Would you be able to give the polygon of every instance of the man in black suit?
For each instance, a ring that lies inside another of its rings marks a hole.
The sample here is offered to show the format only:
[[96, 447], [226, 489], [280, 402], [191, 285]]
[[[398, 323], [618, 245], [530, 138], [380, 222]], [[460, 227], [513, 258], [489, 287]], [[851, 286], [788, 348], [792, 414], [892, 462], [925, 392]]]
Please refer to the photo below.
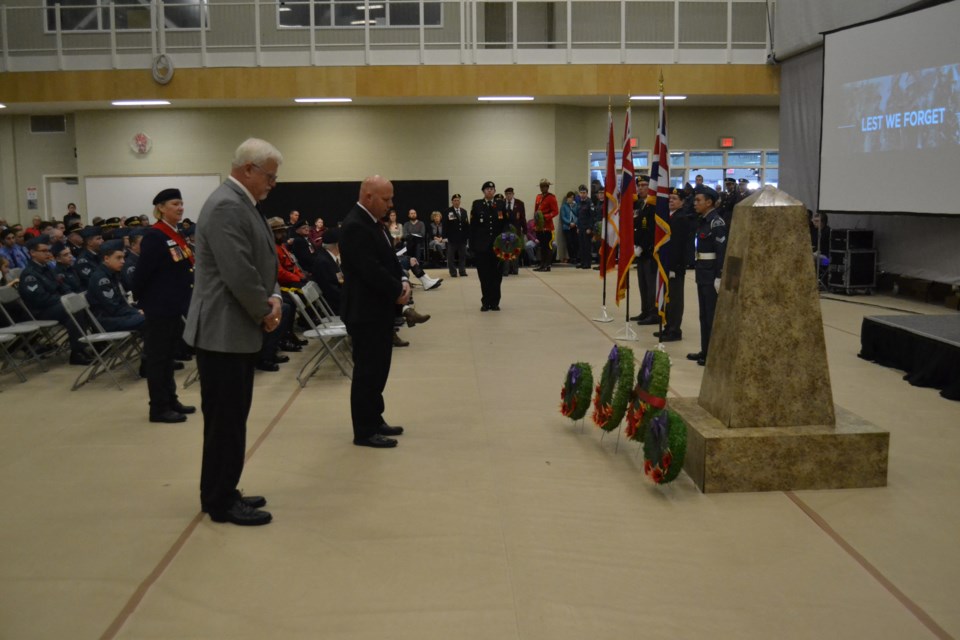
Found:
[[458, 277], [457, 266], [459, 270], [459, 275], [466, 277], [466, 246], [469, 230], [469, 223], [467, 211], [461, 207], [461, 194], [454, 194], [451, 199], [452, 206], [447, 210], [446, 217], [443, 226], [443, 236], [447, 241], [447, 266], [451, 277]]
[[358, 202], [346, 217], [341, 227], [339, 244], [344, 281], [341, 315], [352, 341], [354, 367], [351, 388], [351, 411], [355, 445], [379, 448], [395, 447], [398, 441], [392, 437], [403, 433], [403, 427], [387, 425], [383, 418], [384, 406], [383, 393], [390, 369], [392, 354], [395, 305], [409, 303], [411, 292], [409, 282], [404, 278], [390, 238], [381, 222], [393, 204], [393, 184], [378, 174], [365, 179], [361, 186]]

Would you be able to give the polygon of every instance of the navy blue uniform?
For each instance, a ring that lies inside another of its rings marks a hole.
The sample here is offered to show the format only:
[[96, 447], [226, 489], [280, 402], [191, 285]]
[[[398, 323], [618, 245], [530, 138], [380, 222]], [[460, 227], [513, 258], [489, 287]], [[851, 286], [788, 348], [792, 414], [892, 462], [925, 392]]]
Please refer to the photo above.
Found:
[[579, 249], [579, 258], [580, 268], [589, 269], [591, 265], [592, 241], [594, 227], [598, 218], [596, 206], [591, 198], [581, 196], [577, 211], [577, 222]]
[[482, 307], [493, 309], [498, 308], [501, 296], [502, 273], [496, 257], [493, 252], [493, 241], [504, 229], [507, 222], [501, 203], [491, 200], [478, 199], [474, 201], [471, 210], [469, 232], [470, 245], [473, 251], [481, 286], [482, 298]]
[[128, 291], [132, 291], [133, 279], [134, 273], [138, 265], [139, 255], [129, 250], [126, 254], [123, 266], [120, 273], [120, 280], [124, 288]]
[[667, 336], [678, 339], [682, 337], [681, 325], [684, 308], [684, 288], [687, 259], [687, 248], [691, 243], [696, 222], [693, 217], [681, 206], [675, 211], [670, 213], [669, 222], [671, 236], [668, 242], [661, 248], [659, 253], [662, 265], [668, 277], [669, 293], [669, 300], [666, 306], [666, 321], [664, 329]]
[[97, 254], [83, 248], [77, 258], [74, 267], [80, 280], [81, 284], [84, 289], [88, 287], [90, 278], [93, 272], [101, 262], [100, 258]]
[[657, 308], [655, 303], [656, 283], [656, 265], [653, 259], [653, 251], [655, 240], [655, 216], [656, 210], [653, 205], [645, 202], [639, 202], [634, 212], [634, 245], [640, 248], [640, 253], [637, 259], [637, 275], [641, 306], [640, 321], [645, 322], [653, 320], [657, 317]]
[[136, 330], [144, 323], [144, 316], [127, 302], [120, 285], [120, 274], [101, 264], [91, 274], [87, 288], [87, 297], [94, 315], [106, 331]]
[[71, 320], [60, 300], [61, 296], [71, 292], [64, 283], [58, 279], [54, 271], [45, 265], [40, 265], [31, 259], [21, 273], [20, 278], [19, 292], [22, 299], [35, 318], [46, 320], [56, 320], [67, 329], [70, 341], [72, 353], [76, 354], [82, 352], [83, 348], [79, 341], [82, 335]]
[[467, 211], [461, 207], [450, 207], [447, 211], [442, 230], [443, 236], [447, 241], [447, 266], [451, 277], [457, 277], [459, 268], [459, 275], [466, 276], [466, 245], [469, 235], [469, 223]]
[[133, 275], [132, 291], [146, 318], [143, 329], [144, 347], [144, 364], [150, 400], [150, 415], [157, 416], [174, 409], [179, 404], [174, 377], [174, 355], [179, 351], [183, 332], [183, 319], [189, 308], [193, 288], [194, 272], [193, 264], [175, 241], [158, 229], [150, 228], [145, 233], [140, 246], [140, 257]]
[[696, 234], [697, 246], [695, 268], [695, 274], [700, 312], [701, 338], [701, 352], [706, 359], [718, 295], [715, 285], [715, 280], [721, 278], [723, 264], [725, 255], [727, 235], [727, 226], [716, 208], [699, 218]]
[[55, 272], [58, 280], [64, 284], [69, 291], [75, 293], [81, 293], [85, 292], [85, 288], [81, 284], [79, 277], [73, 265], [66, 266], [58, 262], [55, 267]]

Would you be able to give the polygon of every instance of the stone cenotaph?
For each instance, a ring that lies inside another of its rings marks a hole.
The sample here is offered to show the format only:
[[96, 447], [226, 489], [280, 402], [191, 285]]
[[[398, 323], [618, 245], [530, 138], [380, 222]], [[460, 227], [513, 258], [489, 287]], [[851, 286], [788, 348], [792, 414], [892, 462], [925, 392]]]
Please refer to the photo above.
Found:
[[814, 261], [811, 251], [806, 209], [801, 202], [769, 185], [739, 203], [734, 210], [710, 345], [699, 398], [671, 400], [670, 405], [684, 420], [689, 430], [684, 469], [704, 493], [886, 486], [889, 434], [833, 404]]

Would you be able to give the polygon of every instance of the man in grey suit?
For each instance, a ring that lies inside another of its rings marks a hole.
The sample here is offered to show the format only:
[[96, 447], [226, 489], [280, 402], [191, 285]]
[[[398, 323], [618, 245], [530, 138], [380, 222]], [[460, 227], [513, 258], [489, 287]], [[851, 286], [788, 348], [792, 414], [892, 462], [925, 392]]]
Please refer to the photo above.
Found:
[[187, 343], [196, 348], [204, 423], [204, 439], [200, 488], [202, 509], [215, 521], [250, 526], [268, 524], [272, 518], [270, 513], [259, 509], [267, 504], [263, 496], [242, 496], [237, 489], [244, 462], [247, 419], [252, 401], [254, 370], [262, 344], [263, 333], [277, 330], [281, 319], [281, 299], [277, 279], [278, 267], [273, 235], [255, 204], [266, 197], [276, 183], [278, 167], [283, 162], [280, 152], [268, 142], [249, 138], [236, 149], [229, 178], [204, 202], [196, 227], [195, 253], [196, 257], [195, 284], [183, 335]]

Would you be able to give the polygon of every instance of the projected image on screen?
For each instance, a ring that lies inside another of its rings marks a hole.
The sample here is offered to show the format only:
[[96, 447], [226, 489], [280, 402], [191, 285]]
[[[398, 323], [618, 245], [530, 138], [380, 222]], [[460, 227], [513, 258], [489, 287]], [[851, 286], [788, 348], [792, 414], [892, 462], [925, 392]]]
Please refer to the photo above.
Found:
[[881, 152], [931, 148], [943, 145], [960, 145], [960, 63], [843, 84], [842, 98], [848, 123], [838, 125], [838, 134], [845, 137], [845, 144], [850, 151]]
[[951, 2], [825, 34], [819, 198], [819, 210], [830, 212], [877, 213], [960, 214], [960, 201], [947, 186], [957, 183], [960, 160], [960, 37], [956, 34], [960, 19], [960, 2]]

